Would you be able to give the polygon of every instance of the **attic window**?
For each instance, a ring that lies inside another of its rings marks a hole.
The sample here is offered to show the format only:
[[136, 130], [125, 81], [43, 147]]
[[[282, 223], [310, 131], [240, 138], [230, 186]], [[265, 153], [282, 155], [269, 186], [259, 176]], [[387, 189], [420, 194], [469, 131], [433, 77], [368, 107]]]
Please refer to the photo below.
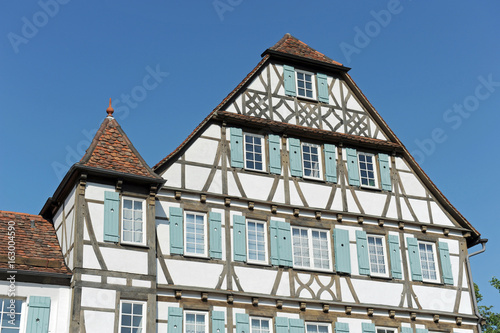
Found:
[[297, 89], [297, 96], [313, 99], [315, 98], [314, 87], [314, 79], [313, 81], [314, 74], [312, 73], [298, 70], [296, 71], [296, 75], [297, 81], [296, 79]]

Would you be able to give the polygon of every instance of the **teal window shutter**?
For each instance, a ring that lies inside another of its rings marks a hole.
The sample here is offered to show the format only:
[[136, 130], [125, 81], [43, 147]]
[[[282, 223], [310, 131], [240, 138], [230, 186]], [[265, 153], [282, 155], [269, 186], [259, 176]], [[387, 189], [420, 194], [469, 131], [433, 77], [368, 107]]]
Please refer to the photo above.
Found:
[[278, 249], [279, 265], [281, 266], [292, 267], [292, 256], [291, 231], [290, 224], [286, 222], [278, 221], [276, 223], [277, 227]]
[[296, 88], [295, 71], [294, 67], [286, 65], [283, 65], [284, 75], [284, 82], [285, 94], [291, 96], [296, 96]]
[[236, 316], [236, 333], [249, 333], [249, 315], [247, 314], [237, 313]]
[[240, 168], [244, 168], [243, 149], [243, 134], [242, 129], [238, 128], [230, 128], [230, 135], [231, 157], [231, 167]]
[[324, 74], [319, 73], [317, 74], [318, 94], [318, 100], [325, 103], [329, 103], [328, 86], [327, 80], [327, 76]]
[[438, 242], [439, 255], [440, 257], [442, 272], [443, 280], [444, 284], [451, 285], [453, 285], [453, 276], [450, 259], [449, 252], [448, 244], [444, 242]]
[[348, 148], [346, 148], [347, 158], [347, 164], [348, 174], [349, 184], [355, 186], [360, 186], [359, 173], [359, 171], [357, 153], [356, 149]]
[[367, 238], [366, 232], [357, 229], [356, 234], [356, 239], [357, 251], [359, 270], [359, 275], [370, 275], [370, 264], [368, 255], [368, 251]]
[[402, 279], [402, 271], [400, 255], [399, 241], [399, 237], [395, 235], [389, 235], [389, 253], [391, 265], [391, 270], [392, 278], [395, 279]]
[[276, 317], [275, 320], [275, 329], [276, 333], [289, 333], [288, 330], [288, 318], [282, 317]]
[[104, 241], [113, 242], [119, 242], [120, 237], [119, 222], [119, 210], [120, 204], [119, 193], [115, 192], [106, 191], [104, 194], [104, 235], [103, 237]]
[[413, 333], [413, 329], [410, 327], [401, 327], [401, 333]]
[[337, 183], [337, 174], [336, 151], [336, 146], [332, 144], [325, 144], [324, 146], [325, 160], [325, 168], [326, 180], [329, 182]]
[[246, 245], [246, 224], [245, 217], [240, 215], [233, 215], [233, 247], [234, 255], [233, 257], [235, 261], [240, 261], [244, 262], [247, 260]]
[[279, 266], [280, 260], [279, 261], [278, 240], [278, 228], [277, 221], [271, 220], [270, 223], [270, 233], [271, 253], [271, 264], [277, 266]]
[[426, 329], [416, 328], [416, 333], [428, 333], [428, 329]]
[[349, 325], [348, 323], [336, 322], [335, 325], [335, 333], [349, 333]]
[[276, 174], [281, 174], [281, 149], [280, 151], [281, 143], [280, 136], [271, 134], [268, 136], [269, 150], [269, 169], [271, 173]]
[[222, 259], [222, 242], [221, 219], [221, 214], [216, 212], [210, 212], [209, 215], [210, 240], [210, 257], [216, 259]]
[[167, 332], [170, 333], [182, 333], [183, 329], [182, 330], [183, 314], [183, 308], [169, 307], [168, 310], [168, 317]]
[[301, 147], [300, 140], [299, 140], [295, 138], [290, 138], [288, 139], [289, 145], [289, 155], [291, 174], [293, 176], [302, 177], [302, 164]]
[[407, 237], [407, 243], [409, 258], [412, 277], [412, 280], [417, 281], [422, 281], [422, 276], [420, 260], [420, 256], [418, 247], [418, 243], [417, 239], [411, 237]]
[[305, 329], [304, 320], [300, 319], [289, 319], [289, 333], [304, 333], [305, 331]]
[[178, 207], [169, 207], [170, 219], [170, 254], [183, 254], [184, 249], [183, 242], [184, 244], [183, 233], [183, 209]]
[[335, 268], [337, 272], [351, 273], [350, 251], [349, 244], [349, 233], [347, 230], [339, 229], [334, 229], [334, 238], [335, 260]]
[[41, 333], [46, 333], [48, 332], [50, 316], [50, 305], [51, 301], [50, 297], [30, 296], [29, 299], [29, 306], [26, 332]]
[[381, 183], [382, 190], [391, 191], [392, 189], [390, 170], [389, 156], [386, 154], [381, 154], [378, 154], [379, 166], [380, 167]]
[[212, 333], [225, 333], [225, 313], [222, 311], [212, 311]]
[[362, 333], [375, 333], [375, 324], [371, 323], [362, 323]]

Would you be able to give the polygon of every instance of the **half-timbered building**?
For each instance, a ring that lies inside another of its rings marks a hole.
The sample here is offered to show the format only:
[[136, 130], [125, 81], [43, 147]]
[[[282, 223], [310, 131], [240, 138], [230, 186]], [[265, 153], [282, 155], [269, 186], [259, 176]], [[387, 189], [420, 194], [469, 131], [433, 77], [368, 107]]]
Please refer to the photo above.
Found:
[[72, 273], [69, 289], [71, 304], [66, 316], [70, 332], [264, 333], [413, 333], [443, 332], [472, 333], [479, 330], [467, 249], [479, 243], [480, 235], [440, 192], [352, 80], [349, 69], [287, 34], [275, 45], [265, 51], [256, 67], [200, 124], [181, 145], [150, 169], [113, 117], [112, 106], [83, 159], [74, 165], [41, 211], [41, 216], [53, 225], [66, 266]]

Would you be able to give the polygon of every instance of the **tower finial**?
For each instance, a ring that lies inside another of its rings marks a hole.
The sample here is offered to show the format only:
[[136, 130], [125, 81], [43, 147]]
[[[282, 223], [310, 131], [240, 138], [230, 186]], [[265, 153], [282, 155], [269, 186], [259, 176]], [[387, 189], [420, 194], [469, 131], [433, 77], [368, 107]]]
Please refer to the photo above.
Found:
[[108, 117], [112, 117], [112, 115], [114, 111], [114, 110], [112, 107], [111, 97], [109, 101], [109, 106], [106, 111], [107, 111], [108, 115]]

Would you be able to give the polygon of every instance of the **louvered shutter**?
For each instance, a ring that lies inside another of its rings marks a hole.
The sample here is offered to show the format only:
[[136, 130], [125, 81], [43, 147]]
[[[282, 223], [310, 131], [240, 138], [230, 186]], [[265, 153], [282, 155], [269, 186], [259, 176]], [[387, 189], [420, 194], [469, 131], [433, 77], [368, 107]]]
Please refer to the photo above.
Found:
[[305, 331], [305, 329], [304, 320], [298, 319], [289, 319], [289, 333], [304, 333]]
[[244, 168], [243, 145], [243, 134], [242, 129], [238, 128], [230, 128], [230, 132], [231, 160], [231, 167], [240, 168]]
[[212, 311], [212, 333], [225, 333], [225, 313], [222, 311]]
[[167, 332], [170, 333], [182, 333], [183, 312], [183, 308], [169, 307], [168, 310], [168, 317]]
[[346, 148], [347, 158], [347, 164], [348, 174], [349, 184], [354, 186], [358, 186], [360, 185], [359, 174], [359, 169], [358, 162], [357, 153], [356, 149], [348, 148]]
[[178, 207], [169, 207], [170, 219], [170, 254], [183, 254], [184, 249], [183, 242], [184, 244], [183, 233], [183, 209]]
[[296, 96], [296, 87], [295, 72], [294, 67], [287, 65], [283, 65], [284, 75], [284, 82], [285, 94], [291, 96]]
[[278, 234], [277, 232], [278, 240], [278, 247], [279, 265], [281, 266], [292, 267], [292, 246], [291, 235], [290, 224], [286, 222], [278, 221], [277, 224]]
[[327, 76], [324, 74], [319, 73], [317, 74], [318, 94], [318, 100], [325, 103], [329, 103], [328, 86], [327, 80]]
[[358, 230], [356, 232], [356, 241], [359, 272], [360, 275], [370, 275], [370, 264], [369, 260], [368, 251], [367, 237], [366, 232]]
[[395, 235], [389, 235], [389, 253], [391, 265], [391, 274], [393, 279], [402, 279], [402, 271], [400, 255], [399, 241], [399, 237]]
[[375, 325], [372, 323], [362, 323], [362, 333], [375, 333]]
[[420, 256], [418, 247], [418, 243], [417, 239], [411, 237], [407, 237], [407, 245], [411, 271], [413, 281], [422, 281], [422, 273], [421, 269]]
[[448, 244], [444, 242], [438, 242], [439, 255], [440, 257], [442, 272], [443, 280], [444, 284], [451, 285], [453, 285], [453, 275], [450, 258]]
[[246, 245], [246, 224], [245, 217], [240, 215], [233, 215], [233, 250], [234, 252], [233, 257], [235, 261], [240, 261], [244, 262], [247, 260]]
[[416, 333], [428, 333], [428, 329], [416, 328]]
[[350, 251], [349, 244], [349, 231], [335, 228], [334, 231], [334, 238], [335, 260], [335, 268], [337, 272], [351, 273]]
[[335, 325], [335, 333], [349, 333], [349, 325], [348, 323], [336, 322]]
[[277, 135], [270, 134], [268, 137], [269, 149], [269, 167], [270, 173], [277, 174], [281, 174], [281, 149], [280, 151], [281, 142], [280, 137]]
[[280, 259], [279, 261], [278, 240], [278, 230], [277, 221], [271, 220], [270, 223], [270, 233], [271, 253], [271, 264], [277, 266], [279, 265]]
[[289, 155], [291, 174], [292, 176], [301, 177], [302, 177], [303, 174], [302, 169], [302, 162], [301, 147], [300, 140], [299, 140], [295, 138], [290, 138], [288, 139], [289, 145]]
[[250, 333], [249, 328], [249, 315], [247, 314], [236, 313], [236, 333]]
[[410, 327], [401, 327], [401, 333], [413, 333], [413, 329]]
[[379, 154], [378, 155], [379, 165], [380, 169], [381, 181], [381, 186], [382, 190], [391, 191], [392, 189], [390, 170], [389, 156], [386, 154], [381, 154], [383, 153]]
[[337, 174], [336, 151], [336, 146], [332, 144], [325, 144], [324, 146], [325, 160], [325, 168], [326, 180], [329, 182], [337, 183]]
[[115, 192], [106, 191], [104, 194], [104, 235], [103, 237], [104, 241], [113, 242], [119, 242], [120, 237], [119, 222], [119, 210], [120, 204], [119, 193]]
[[210, 239], [210, 257], [216, 259], [222, 259], [222, 243], [221, 218], [221, 214], [216, 212], [210, 212], [209, 217]]
[[29, 299], [29, 305], [26, 331], [30, 333], [46, 333], [48, 332], [50, 316], [50, 307], [51, 301], [50, 297], [30, 296]]

